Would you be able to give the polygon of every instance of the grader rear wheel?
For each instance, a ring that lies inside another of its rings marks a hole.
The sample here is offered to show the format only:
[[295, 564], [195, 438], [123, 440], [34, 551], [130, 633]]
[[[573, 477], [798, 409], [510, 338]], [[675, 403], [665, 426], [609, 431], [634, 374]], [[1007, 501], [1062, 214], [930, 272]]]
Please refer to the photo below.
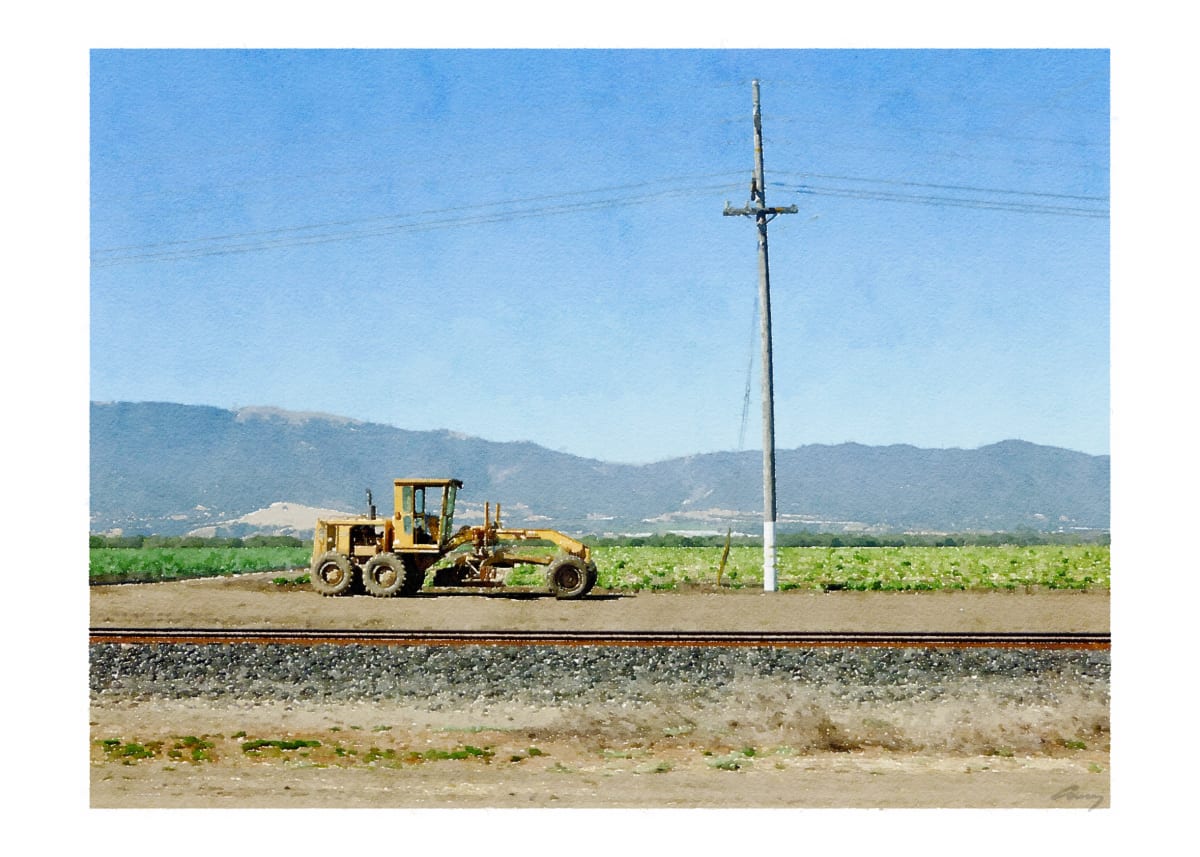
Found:
[[347, 594], [355, 584], [356, 570], [350, 559], [333, 550], [324, 554], [314, 561], [311, 567], [310, 580], [313, 589], [324, 596], [338, 596]]
[[363, 568], [362, 576], [365, 589], [371, 595], [377, 597], [392, 597], [404, 591], [407, 577], [406, 563], [395, 554], [385, 553], [372, 557]]
[[554, 560], [548, 567], [547, 576], [550, 590], [556, 598], [562, 600], [579, 598], [586, 594], [594, 582], [594, 578], [590, 575], [585, 561], [575, 556], [566, 556]]

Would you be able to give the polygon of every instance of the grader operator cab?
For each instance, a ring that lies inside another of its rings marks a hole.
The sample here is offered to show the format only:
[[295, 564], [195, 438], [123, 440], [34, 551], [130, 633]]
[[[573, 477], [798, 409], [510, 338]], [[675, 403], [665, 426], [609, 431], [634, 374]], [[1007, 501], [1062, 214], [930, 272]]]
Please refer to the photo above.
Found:
[[[545, 566], [548, 589], [560, 600], [584, 597], [596, 583], [597, 571], [588, 546], [558, 531], [539, 529], [512, 529], [501, 527], [499, 503], [493, 519], [490, 504], [485, 504], [483, 526], [464, 526], [452, 531], [456, 495], [464, 484], [458, 479], [398, 479], [394, 481], [395, 512], [391, 518], [377, 518], [368, 492], [368, 514], [362, 517], [317, 520], [310, 577], [312, 587], [322, 595], [335, 596], [364, 591], [376, 597], [413, 596], [424, 586], [427, 570], [449, 555], [450, 563], [435, 570], [434, 586], [502, 586], [507, 570], [522, 564]], [[517, 551], [515, 542], [546, 542], [558, 549], [550, 554]]]

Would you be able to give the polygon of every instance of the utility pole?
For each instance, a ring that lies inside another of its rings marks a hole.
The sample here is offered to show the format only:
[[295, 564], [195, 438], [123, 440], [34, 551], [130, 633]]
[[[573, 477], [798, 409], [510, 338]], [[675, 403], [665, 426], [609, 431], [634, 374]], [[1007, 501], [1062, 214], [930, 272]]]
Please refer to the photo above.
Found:
[[750, 200], [742, 209], [732, 209], [727, 201], [723, 216], [754, 216], [757, 225], [758, 235], [760, 329], [762, 354], [763, 482], [764, 501], [763, 530], [764, 551], [763, 570], [764, 591], [771, 592], [776, 591], [776, 549], [775, 545], [776, 505], [773, 382], [767, 224], [779, 214], [798, 212], [796, 206], [770, 208], [766, 206], [759, 86], [759, 81], [752, 82], [755, 166], [750, 189]]

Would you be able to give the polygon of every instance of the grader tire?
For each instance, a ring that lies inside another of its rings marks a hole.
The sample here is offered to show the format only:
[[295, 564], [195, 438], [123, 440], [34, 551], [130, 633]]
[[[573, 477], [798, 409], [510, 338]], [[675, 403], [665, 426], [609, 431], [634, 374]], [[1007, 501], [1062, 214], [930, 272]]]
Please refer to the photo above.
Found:
[[580, 558], [573, 556], [566, 556], [553, 560], [546, 571], [550, 590], [557, 599], [564, 600], [581, 598], [590, 589], [589, 580], [594, 583], [588, 572], [587, 564]]
[[596, 584], [598, 577], [598, 569], [594, 561], [588, 561], [586, 568], [586, 582], [584, 590], [580, 597], [586, 596]]
[[340, 596], [349, 593], [355, 585], [356, 569], [350, 559], [334, 551], [330, 551], [319, 557], [312, 565], [310, 571], [310, 581], [314, 590], [325, 597]]
[[407, 576], [406, 562], [394, 554], [384, 553], [373, 557], [364, 565], [362, 574], [363, 584], [368, 594], [377, 597], [392, 597], [402, 593], [405, 588]]

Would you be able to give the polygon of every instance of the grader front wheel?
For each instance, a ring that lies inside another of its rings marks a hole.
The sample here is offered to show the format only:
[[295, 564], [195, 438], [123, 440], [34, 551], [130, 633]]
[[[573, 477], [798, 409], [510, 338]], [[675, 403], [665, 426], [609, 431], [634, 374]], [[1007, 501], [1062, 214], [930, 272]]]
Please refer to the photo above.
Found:
[[330, 551], [316, 559], [311, 566], [310, 580], [313, 589], [323, 596], [340, 596], [350, 592], [355, 583], [356, 571], [354, 565], [348, 558], [334, 551]]
[[582, 559], [574, 556], [567, 556], [553, 560], [546, 571], [550, 590], [556, 598], [561, 600], [582, 598], [595, 584], [595, 564], [587, 563]]

